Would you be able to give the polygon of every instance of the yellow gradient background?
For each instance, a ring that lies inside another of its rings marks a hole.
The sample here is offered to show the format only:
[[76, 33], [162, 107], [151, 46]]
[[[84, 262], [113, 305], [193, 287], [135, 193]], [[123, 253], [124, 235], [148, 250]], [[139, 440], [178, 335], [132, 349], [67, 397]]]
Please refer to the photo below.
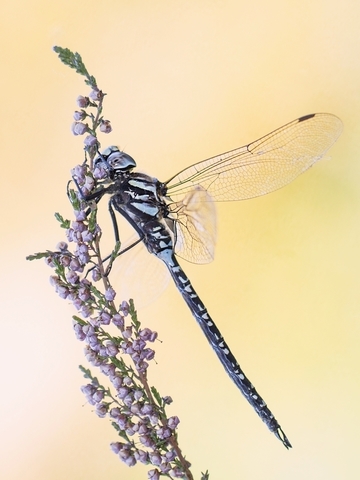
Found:
[[344, 121], [344, 133], [322, 161], [284, 189], [262, 198], [218, 206], [219, 232], [215, 263], [205, 266], [182, 264], [244, 369], [278, 419], [294, 447], [290, 452], [268, 431], [226, 375], [174, 286], [140, 313], [140, 321], [159, 332], [156, 362], [149, 371], [150, 382], [175, 400], [168, 413], [180, 416], [179, 437], [183, 452], [192, 463], [195, 479], [208, 468], [212, 480], [239, 479], [254, 480], [359, 479], [360, 415], [360, 306], [359, 293], [360, 279], [360, 3], [352, 0], [276, 1], [76, 1], [13, 0], [1, 4], [1, 219], [1, 377], [0, 478], [8, 480], [109, 479], [145, 480], [146, 467], [128, 468], [117, 459], [108, 446], [116, 437], [108, 422], [97, 418], [79, 390], [83, 380], [77, 367], [82, 361], [82, 345], [74, 337], [71, 324], [72, 307], [55, 295], [47, 279], [51, 272], [42, 262], [26, 263], [26, 254], [53, 248], [64, 236], [52, 214], [56, 211], [71, 215], [65, 191], [70, 169], [83, 159], [82, 140], [69, 132], [77, 95], [89, 93], [81, 78], [61, 64], [51, 49], [56, 44], [80, 52], [88, 68], [106, 93], [105, 117], [111, 119], [114, 131], [102, 144], [118, 144], [136, 159], [140, 169], [163, 180], [192, 163], [249, 142], [302, 115], [315, 112], [333, 112]]

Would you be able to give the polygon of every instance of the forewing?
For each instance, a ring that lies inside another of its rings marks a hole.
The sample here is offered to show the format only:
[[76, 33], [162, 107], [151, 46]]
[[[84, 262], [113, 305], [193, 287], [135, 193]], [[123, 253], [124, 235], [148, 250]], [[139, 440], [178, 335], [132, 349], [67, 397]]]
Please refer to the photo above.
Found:
[[320, 159], [339, 137], [342, 131], [342, 121], [337, 117], [331, 114], [319, 113], [305, 116], [291, 122], [263, 137], [247, 145], [211, 158], [195, 164], [185, 169], [167, 182], [168, 195], [172, 200], [179, 201], [197, 185], [202, 186], [211, 196], [216, 201], [232, 201], [246, 199], [266, 194], [285, 186], [310, 167]]

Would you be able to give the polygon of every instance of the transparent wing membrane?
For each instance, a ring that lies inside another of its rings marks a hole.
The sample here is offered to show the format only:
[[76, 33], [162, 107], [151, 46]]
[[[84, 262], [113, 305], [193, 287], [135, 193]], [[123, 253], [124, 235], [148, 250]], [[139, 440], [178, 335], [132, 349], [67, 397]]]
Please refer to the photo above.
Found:
[[168, 196], [175, 201], [179, 201], [196, 186], [202, 186], [215, 201], [232, 201], [246, 199], [266, 194], [285, 186], [310, 167], [320, 159], [339, 137], [342, 131], [342, 121], [337, 117], [330, 114], [321, 113], [308, 115], [291, 122], [263, 137], [247, 145], [197, 163], [183, 170], [167, 182]]

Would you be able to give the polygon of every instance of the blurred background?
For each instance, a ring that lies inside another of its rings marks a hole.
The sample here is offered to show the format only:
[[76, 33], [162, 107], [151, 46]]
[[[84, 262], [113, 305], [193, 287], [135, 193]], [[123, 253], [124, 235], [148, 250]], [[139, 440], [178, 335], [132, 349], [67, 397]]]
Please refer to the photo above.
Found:
[[53, 248], [64, 236], [53, 215], [55, 211], [71, 216], [65, 190], [71, 168], [83, 160], [83, 137], [74, 137], [70, 131], [76, 96], [89, 94], [82, 79], [59, 61], [51, 46], [58, 45], [78, 51], [106, 94], [104, 115], [112, 122], [113, 132], [101, 142], [118, 145], [135, 158], [140, 169], [164, 181], [187, 165], [245, 144], [302, 115], [315, 112], [335, 113], [344, 123], [344, 133], [322, 161], [286, 188], [258, 199], [218, 205], [218, 241], [215, 262], [204, 266], [181, 263], [247, 374], [271, 408], [294, 446], [290, 452], [269, 432], [226, 375], [174, 286], [139, 313], [141, 322], [160, 333], [155, 364], [149, 372], [150, 382], [175, 400], [168, 412], [180, 417], [179, 436], [184, 455], [192, 462], [195, 479], [208, 468], [212, 479], [286, 480], [355, 478], [359, 477], [360, 331], [360, 225], [360, 63], [359, 2], [350, 1], [204, 1], [74, 1], [15, 0], [1, 4], [2, 123], [1, 250], [2, 279], [0, 476], [4, 479], [145, 479], [146, 467], [127, 468], [110, 450], [109, 443], [117, 438], [109, 423], [96, 417], [80, 391], [83, 380], [77, 365], [83, 362], [82, 346], [74, 337], [71, 324], [72, 306], [56, 296], [48, 280], [51, 271], [42, 261], [26, 263], [25, 255]]

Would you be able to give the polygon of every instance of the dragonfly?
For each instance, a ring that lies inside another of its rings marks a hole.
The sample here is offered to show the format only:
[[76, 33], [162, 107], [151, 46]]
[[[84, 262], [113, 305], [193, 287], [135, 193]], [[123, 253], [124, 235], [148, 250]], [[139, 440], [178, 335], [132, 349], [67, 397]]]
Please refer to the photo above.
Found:
[[286, 185], [308, 169], [322, 157], [338, 138], [342, 130], [342, 121], [332, 114], [318, 113], [303, 116], [244, 146], [196, 163], [184, 169], [165, 182], [134, 170], [136, 163], [132, 157], [115, 146], [109, 147], [96, 157], [93, 169], [100, 168], [104, 171], [102, 183], [96, 191], [86, 196], [85, 200], [99, 202], [104, 195], [109, 195], [109, 210], [114, 227], [115, 239], [119, 243], [120, 238], [115, 211], [122, 215], [134, 229], [138, 237], [135, 243], [143, 242], [150, 254], [154, 255], [165, 264], [175, 284], [227, 373], [265, 424], [287, 448], [291, 448], [290, 442], [270, 409], [245, 374], [178, 261], [177, 256], [194, 263], [206, 263], [213, 260], [216, 232], [214, 202], [244, 200], [270, 193]]

